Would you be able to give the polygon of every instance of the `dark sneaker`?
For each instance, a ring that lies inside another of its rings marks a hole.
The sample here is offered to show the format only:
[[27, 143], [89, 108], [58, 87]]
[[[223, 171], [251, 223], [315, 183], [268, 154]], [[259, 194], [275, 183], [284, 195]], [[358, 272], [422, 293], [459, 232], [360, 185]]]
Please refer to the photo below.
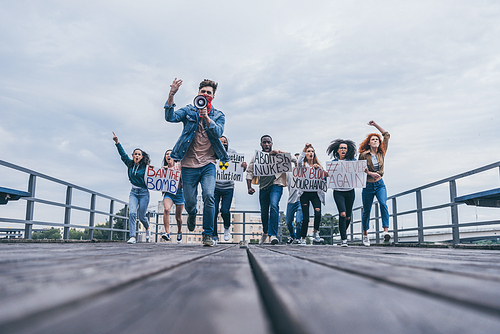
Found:
[[177, 242], [178, 244], [182, 242], [182, 232], [179, 232], [177, 235]]
[[163, 235], [162, 233], [162, 239], [163, 239], [168, 242], [168, 241], [172, 240], [171, 239], [168, 233], [164, 233]]
[[187, 220], [187, 224], [188, 230], [192, 232], [195, 229], [196, 225], [196, 215], [189, 215]]
[[203, 235], [203, 239], [202, 242], [203, 246], [206, 246], [210, 247], [214, 246], [214, 241], [211, 235]]
[[270, 241], [271, 245], [275, 245], [279, 243], [279, 241], [277, 237], [275, 236], [271, 236]]
[[289, 237], [286, 243], [287, 244], [289, 245], [293, 243], [292, 242], [294, 241], [294, 238], [290, 237]]

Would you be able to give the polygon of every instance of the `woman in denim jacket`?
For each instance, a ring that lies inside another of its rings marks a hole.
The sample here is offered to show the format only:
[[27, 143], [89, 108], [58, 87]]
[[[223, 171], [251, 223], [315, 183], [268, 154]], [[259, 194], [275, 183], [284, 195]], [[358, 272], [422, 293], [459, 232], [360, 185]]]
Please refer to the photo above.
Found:
[[[339, 228], [341, 236], [341, 247], [347, 247], [347, 236], [346, 231], [349, 226], [351, 220], [353, 204], [355, 199], [355, 193], [354, 188], [337, 188], [333, 190], [333, 195], [339, 214]], [[334, 159], [331, 161], [355, 161], [356, 150], [356, 146], [354, 142], [350, 140], [338, 139], [332, 141], [326, 152]]]
[[149, 223], [146, 217], [147, 208], [149, 203], [150, 196], [144, 179], [146, 168], [148, 168], [150, 160], [149, 155], [145, 152], [138, 148], [134, 150], [132, 155], [133, 159], [130, 159], [120, 143], [115, 133], [113, 131], [113, 139], [123, 162], [128, 168], [128, 176], [131, 183], [132, 187], [129, 197], [129, 224], [130, 238], [127, 243], [132, 244], [136, 244], [136, 218], [138, 217], [146, 229], [146, 242], [149, 242], [150, 236]]
[[370, 133], [360, 145], [359, 150], [359, 160], [367, 160], [367, 167], [365, 171], [368, 174], [366, 187], [362, 190], [363, 212], [362, 216], [363, 244], [366, 246], [370, 246], [368, 235], [371, 208], [373, 203], [374, 196], [376, 196], [379, 203], [382, 220], [384, 242], [389, 242], [391, 237], [388, 232], [389, 224], [389, 215], [387, 205], [387, 191], [382, 177], [384, 174], [384, 162], [385, 156], [388, 146], [390, 135], [387, 131], [380, 127], [376, 122], [372, 120], [367, 124], [377, 128], [383, 136], [383, 142], [380, 135], [376, 133]]

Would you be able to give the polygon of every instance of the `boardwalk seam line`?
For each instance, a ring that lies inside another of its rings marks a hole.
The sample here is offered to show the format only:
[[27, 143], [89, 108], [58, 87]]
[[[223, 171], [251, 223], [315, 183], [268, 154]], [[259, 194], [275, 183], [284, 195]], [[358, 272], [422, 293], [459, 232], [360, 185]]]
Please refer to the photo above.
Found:
[[247, 253], [250, 264], [255, 280], [266, 310], [266, 313], [276, 334], [303, 334], [308, 333], [297, 319], [293, 317], [290, 311], [282, 300], [273, 288], [272, 284], [262, 268], [259, 264], [249, 248], [247, 248]]

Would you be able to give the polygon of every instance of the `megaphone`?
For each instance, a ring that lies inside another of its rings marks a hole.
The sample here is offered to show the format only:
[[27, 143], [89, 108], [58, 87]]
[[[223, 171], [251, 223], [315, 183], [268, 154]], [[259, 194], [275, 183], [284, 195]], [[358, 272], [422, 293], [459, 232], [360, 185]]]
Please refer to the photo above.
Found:
[[207, 98], [203, 95], [199, 95], [195, 97], [193, 103], [195, 107], [201, 110], [207, 106], [208, 102]]

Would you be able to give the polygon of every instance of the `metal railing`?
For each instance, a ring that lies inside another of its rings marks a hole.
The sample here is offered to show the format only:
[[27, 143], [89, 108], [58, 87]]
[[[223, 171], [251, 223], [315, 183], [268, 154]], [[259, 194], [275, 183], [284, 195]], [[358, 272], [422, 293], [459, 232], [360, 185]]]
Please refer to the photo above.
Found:
[[[89, 240], [93, 238], [94, 229], [108, 231], [108, 240], [112, 240], [115, 232], [123, 232], [123, 240], [126, 240], [128, 231], [127, 226], [128, 216], [115, 215], [115, 204], [122, 204], [127, 214], [128, 206], [127, 202], [58, 179], [41, 173], [0, 160], [0, 166], [4, 166], [29, 175], [27, 191], [32, 196], [23, 198], [26, 202], [25, 219], [17, 219], [0, 217], [0, 222], [9, 223], [24, 224], [24, 237], [30, 240], [34, 225], [63, 227], [63, 239], [68, 239], [70, 228], [89, 229]], [[490, 170], [498, 168], [500, 173], [500, 161], [495, 163], [447, 178], [388, 197], [388, 203], [393, 207], [389, 217], [392, 221], [393, 242], [399, 242], [399, 235], [404, 232], [416, 232], [418, 236], [418, 243], [425, 243], [425, 231], [451, 228], [453, 245], [460, 242], [460, 228], [465, 227], [500, 224], [499, 219], [475, 222], [459, 222], [458, 206], [463, 204], [454, 202], [457, 195], [457, 180]], [[248, 231], [259, 223], [247, 221], [250, 214], [260, 214], [260, 211], [231, 211], [232, 215], [241, 213], [241, 219], [232, 219], [232, 228], [240, 226], [232, 235], [241, 237], [243, 241], [253, 239], [262, 235], [262, 231]], [[65, 199], [64, 203], [36, 197], [36, 185], [38, 177], [66, 187]], [[35, 203], [64, 208], [64, 217], [62, 222], [34, 221]], [[423, 190], [432, 188], [444, 184], [448, 184], [449, 197], [444, 204], [428, 206], [423, 205]], [[451, 216], [451, 224], [424, 225], [424, 212], [449, 208]], [[380, 243], [381, 237], [379, 204], [375, 200], [373, 204], [375, 211], [370, 220], [374, 222], [375, 230], [368, 233], [376, 243]], [[151, 230], [156, 242], [160, 234], [159, 227], [164, 224], [160, 219], [163, 213], [148, 212], [148, 217], [155, 230]], [[90, 204], [86, 207], [72, 205], [73, 193], [75, 189], [90, 195]], [[407, 195], [415, 195], [415, 208], [410, 210], [398, 211], [398, 200]], [[360, 240], [362, 232], [354, 232], [354, 226], [361, 223], [361, 219], [355, 221], [354, 212], [362, 212], [363, 208], [361, 206], [353, 209], [353, 218], [348, 233], [351, 241]], [[75, 210], [89, 213], [88, 225], [71, 223], [71, 213]], [[398, 226], [398, 219], [416, 213], [417, 227], [403, 228]], [[330, 233], [320, 236], [334, 241], [334, 219], [338, 219], [338, 214], [329, 217], [331, 226], [320, 226], [324, 229], [330, 227]], [[101, 198], [109, 202], [109, 212], [96, 210], [96, 198]], [[103, 215], [108, 217], [108, 227], [95, 226], [95, 214]], [[122, 229], [113, 228], [113, 219], [122, 219], [125, 223]], [[283, 212], [280, 212], [279, 236], [282, 240], [282, 223]], [[185, 236], [198, 236], [202, 233], [186, 232]], [[170, 215], [175, 215], [172, 211]]]
[[[404, 232], [416, 232], [418, 237], [417, 241], [419, 245], [425, 242], [426, 231], [451, 228], [452, 232], [452, 242], [454, 245], [460, 243], [460, 228], [466, 227], [490, 225], [500, 224], [500, 219], [474, 222], [460, 222], [458, 208], [462, 203], [457, 203], [454, 201], [457, 196], [457, 180], [488, 171], [497, 168], [500, 176], [500, 161], [437, 181], [412, 189], [388, 197], [387, 205], [393, 207], [389, 214], [390, 222], [392, 219], [392, 228], [388, 231], [393, 233], [393, 241], [398, 243], [400, 234]], [[423, 190], [432, 188], [447, 184], [449, 196], [443, 204], [427, 206], [423, 206]], [[451, 216], [451, 224], [425, 225], [424, 217], [424, 213], [449, 208]], [[369, 234], [376, 243], [380, 243], [380, 223], [381, 219], [379, 203], [374, 201], [373, 205], [375, 209], [369, 221], [374, 221], [375, 231], [370, 230]], [[402, 211], [398, 211], [398, 200], [407, 195], [415, 195], [415, 208], [410, 210]], [[416, 227], [404, 228], [398, 226], [398, 219], [412, 214], [416, 214]], [[361, 219], [357, 220], [353, 219], [348, 232], [348, 237], [352, 241], [361, 239], [362, 232], [354, 233], [354, 224], [361, 224]], [[353, 208], [353, 216], [356, 211], [360, 211], [360, 216], [362, 216], [363, 206]], [[338, 214], [334, 215], [338, 220]]]
[[[0, 217], [0, 222], [7, 223], [24, 224], [24, 239], [31, 239], [33, 230], [33, 225], [54, 226], [63, 227], [63, 239], [68, 239], [70, 228], [81, 228], [89, 230], [89, 240], [93, 239], [94, 230], [102, 230], [109, 231], [108, 236], [108, 240], [112, 240], [114, 232], [128, 232], [125, 224], [124, 229], [119, 229], [113, 228], [113, 218], [123, 219], [127, 222], [129, 218], [114, 214], [115, 204], [123, 204], [127, 213], [128, 203], [124, 201], [61, 180], [2, 160], [0, 160], [0, 165], [29, 175], [27, 191], [30, 193], [30, 197], [21, 198], [26, 201], [25, 219], [19, 219]], [[44, 179], [49, 181], [66, 187], [65, 203], [48, 200], [36, 197], [37, 179]], [[62, 222], [34, 221], [35, 203], [39, 203], [53, 207], [60, 207], [64, 208], [64, 217]], [[77, 206], [72, 204], [73, 198], [73, 190], [78, 190], [90, 195], [90, 201], [88, 207]], [[88, 225], [74, 224], [71, 223], [71, 213], [75, 210], [89, 213]], [[95, 214], [100, 214], [108, 217], [108, 227], [95, 227]], [[96, 210], [96, 202], [99, 197], [109, 202], [109, 212]], [[126, 238], [126, 233], [123, 233], [124, 239]]]

